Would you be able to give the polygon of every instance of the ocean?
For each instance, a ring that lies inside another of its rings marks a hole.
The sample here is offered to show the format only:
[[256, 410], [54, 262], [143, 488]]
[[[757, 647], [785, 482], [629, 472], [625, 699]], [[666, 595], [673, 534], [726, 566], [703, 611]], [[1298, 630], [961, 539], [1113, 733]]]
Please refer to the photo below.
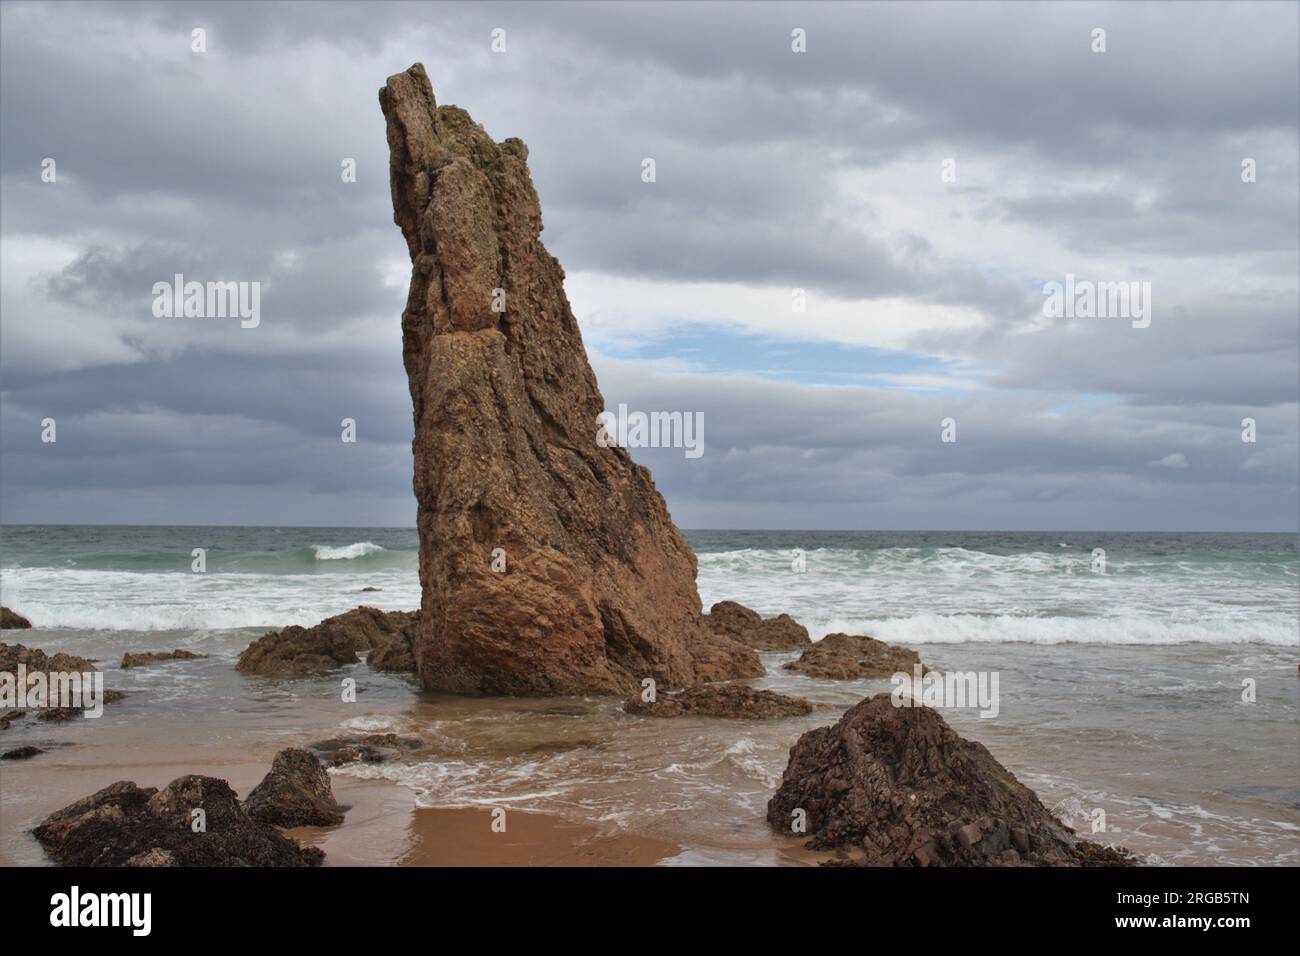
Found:
[[[1001, 706], [992, 720], [968, 709], [944, 712], [959, 732], [981, 741], [1069, 824], [1140, 852], [1153, 863], [1300, 864], [1300, 551], [1294, 534], [687, 531], [699, 559], [698, 583], [704, 605], [731, 598], [765, 614], [790, 613], [817, 639], [831, 632], [863, 633], [915, 648], [930, 667], [998, 673]], [[99, 658], [108, 684], [132, 692], [93, 732], [76, 722], [40, 732], [58, 736], [61, 781], [34, 760], [4, 768], [2, 857], [38, 863], [40, 852], [16, 827], [88, 792], [63, 779], [97, 780], [133, 752], [151, 755], [140, 765], [183, 771], [183, 760], [159, 757], [172, 744], [205, 766], [348, 730], [395, 730], [432, 742], [436, 756], [415, 762], [344, 767], [335, 774], [395, 783], [419, 806], [534, 809], [665, 839], [683, 848], [671, 863], [780, 863], [781, 848], [761, 819], [794, 739], [869, 694], [889, 689], [889, 681], [820, 682], [780, 668], [793, 654], [764, 654], [768, 675], [755, 684], [806, 697], [831, 709], [808, 717], [749, 723], [696, 719], [650, 721], [622, 715], [616, 700], [534, 701], [458, 698], [414, 691], [406, 676], [366, 674], [366, 693], [345, 712], [335, 702], [336, 677], [282, 681], [240, 675], [230, 668], [241, 649], [270, 628], [310, 624], [363, 603], [397, 611], [420, 606], [414, 529], [71, 526], [6, 526], [0, 530], [0, 599], [37, 625], [4, 639]], [[120, 672], [121, 652], [177, 647], [210, 654], [205, 660]], [[194, 549], [203, 549], [204, 572], [193, 572]]]

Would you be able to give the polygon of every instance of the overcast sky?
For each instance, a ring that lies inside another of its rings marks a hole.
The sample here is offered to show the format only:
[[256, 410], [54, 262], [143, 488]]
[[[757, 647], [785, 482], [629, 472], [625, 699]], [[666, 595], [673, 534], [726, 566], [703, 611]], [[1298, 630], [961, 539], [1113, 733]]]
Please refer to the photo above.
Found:
[[[689, 460], [681, 449], [638, 450], [683, 528], [761, 528], [1297, 530], [1298, 510], [1300, 197], [1297, 3], [722, 4], [154, 4], [90, 2], [0, 6], [0, 519], [9, 522], [412, 526], [411, 415], [399, 333], [410, 260], [391, 215], [384, 122], [375, 95], [387, 76], [423, 61], [440, 103], [462, 106], [496, 139], [522, 137], [542, 201], [547, 245], [567, 269], [567, 290], [609, 408], [703, 412], [705, 454]], [[152, 285], [173, 277], [261, 282], [261, 322], [154, 318]], [[1072, 273], [1078, 280], [1150, 282], [1150, 326], [1119, 318], [1046, 318], [1043, 287]], [[342, 418], [357, 420], [357, 444], [340, 441]], [[41, 442], [43, 418], [57, 421], [57, 442]], [[806, 313], [792, 312], [792, 288], [806, 290]], [[942, 419], [956, 420], [956, 442], [941, 442]], [[342, 182], [343, 159], [356, 159], [357, 182]], [[206, 30], [206, 53], [192, 51], [193, 28]], [[791, 51], [793, 29], [806, 31], [806, 53]], [[1257, 421], [1257, 442], [1241, 441], [1246, 417]], [[656, 160], [656, 182], [641, 181], [644, 158]], [[42, 181], [43, 159], [55, 159], [56, 182]]]

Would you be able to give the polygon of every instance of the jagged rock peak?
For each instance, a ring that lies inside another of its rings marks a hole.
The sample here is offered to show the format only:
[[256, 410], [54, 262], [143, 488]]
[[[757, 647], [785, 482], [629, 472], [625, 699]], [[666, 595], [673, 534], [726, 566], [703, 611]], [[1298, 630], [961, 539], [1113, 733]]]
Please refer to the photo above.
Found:
[[413, 267], [403, 319], [404, 358], [414, 413], [414, 487], [418, 508], [422, 611], [413, 642], [418, 672], [426, 687], [462, 692], [520, 694], [627, 693], [648, 676], [667, 688], [763, 673], [754, 651], [703, 626], [694, 555], [674, 524], [646, 469], [634, 463], [625, 449], [597, 444], [597, 416], [605, 407], [563, 287], [564, 271], [542, 244], [540, 203], [527, 166], [528, 150], [518, 138], [496, 143], [461, 109], [437, 105], [426, 71], [418, 64], [388, 80], [378, 96], [387, 122], [394, 220], [405, 236]]

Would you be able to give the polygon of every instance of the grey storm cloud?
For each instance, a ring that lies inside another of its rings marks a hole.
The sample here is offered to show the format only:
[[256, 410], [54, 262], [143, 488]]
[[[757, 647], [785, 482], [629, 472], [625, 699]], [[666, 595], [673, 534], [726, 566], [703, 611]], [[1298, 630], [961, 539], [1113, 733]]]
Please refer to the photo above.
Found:
[[[523, 137], [544, 208], [546, 242], [572, 277], [636, 282], [662, 342], [704, 318], [655, 308], [656, 290], [770, 289], [785, 297], [793, 286], [856, 310], [869, 332], [886, 301], [907, 307], [901, 338], [910, 352], [979, 374], [950, 386], [877, 388], [809, 384], [752, 374], [702, 374], [602, 356], [637, 331], [603, 327], [591, 347], [607, 402], [704, 412], [707, 454], [689, 462], [676, 449], [636, 450], [688, 526], [1295, 528], [1298, 518], [1297, 458], [1300, 85], [1295, 4], [753, 3], [8, 3], [0, 5], [0, 517], [7, 520], [410, 524], [410, 407], [398, 326], [409, 264], [389, 207], [386, 136], [375, 93], [387, 75], [425, 61], [440, 102], [464, 106], [496, 138]], [[1043, 321], [1041, 286], [1064, 275], [1152, 281], [1157, 312], [1150, 329], [1093, 320]], [[259, 329], [152, 319], [150, 288], [180, 272], [188, 279], [261, 281], [263, 322]], [[340, 418], [358, 419], [359, 445], [338, 442]], [[931, 320], [946, 308], [978, 320], [953, 328]], [[957, 445], [938, 442], [939, 419], [958, 419]], [[58, 445], [39, 443], [39, 421], [58, 418]], [[1259, 421], [1259, 443], [1240, 442], [1241, 418]], [[959, 182], [941, 185], [938, 164], [953, 157]], [[192, 28], [207, 30], [208, 53], [189, 52]], [[489, 52], [492, 29], [507, 30], [508, 54]], [[806, 30], [808, 53], [791, 55], [790, 30]], [[639, 179], [642, 158], [657, 160], [653, 189]], [[57, 159], [58, 183], [40, 181], [43, 158]], [[782, 332], [796, 346], [807, 331], [795, 316]], [[1088, 49], [1092, 29], [1107, 30], [1106, 54]], [[1258, 181], [1241, 183], [1242, 158], [1257, 160]], [[574, 299], [579, 318], [611, 304]], [[356, 160], [357, 182], [340, 182], [343, 159]]]

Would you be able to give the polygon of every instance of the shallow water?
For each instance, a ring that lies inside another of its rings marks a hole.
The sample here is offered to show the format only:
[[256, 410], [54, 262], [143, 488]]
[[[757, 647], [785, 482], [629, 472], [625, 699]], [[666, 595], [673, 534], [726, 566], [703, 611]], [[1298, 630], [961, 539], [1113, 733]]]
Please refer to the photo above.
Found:
[[[0, 859], [39, 863], [42, 853], [25, 831], [50, 811], [119, 778], [157, 787], [187, 771], [226, 776], [241, 794], [258, 781], [276, 750], [343, 732], [394, 731], [426, 739], [431, 748], [408, 762], [342, 768], [344, 777], [388, 780], [418, 806], [532, 809], [676, 845], [676, 863], [788, 863], [790, 840], [768, 830], [763, 812], [798, 734], [827, 722], [867, 694], [889, 690], [889, 681], [826, 682], [782, 670], [790, 654], [765, 654], [768, 675], [754, 683], [831, 706], [808, 717], [759, 722], [629, 718], [610, 698], [476, 699], [421, 693], [403, 676], [374, 674], [363, 664], [323, 678], [280, 680], [240, 675], [231, 668], [239, 651], [271, 625], [313, 622], [362, 602], [396, 610], [418, 605], [411, 531], [288, 529], [279, 549], [272, 529], [201, 529], [214, 543], [205, 576], [187, 572], [193, 529], [152, 529], [105, 547], [116, 529], [78, 529], [39, 538], [39, 547], [5, 548], [0, 580], [4, 601], [45, 626], [5, 638], [101, 659], [107, 685], [132, 692], [98, 719], [14, 728], [0, 739], [6, 749], [29, 742], [61, 745], [31, 761], [0, 765]], [[818, 637], [837, 628], [917, 645], [926, 663], [940, 669], [998, 672], [999, 715], [985, 720], [970, 708], [944, 711], [958, 731], [982, 742], [1067, 822], [1086, 832], [1101, 809], [1107, 829], [1095, 838], [1128, 846], [1158, 863], [1293, 864], [1300, 862], [1300, 686], [1297, 676], [1295, 539], [1282, 536], [1166, 536], [1106, 541], [1107, 576], [1091, 574], [1091, 542], [1066, 536], [1000, 536], [997, 542], [919, 537], [909, 546], [862, 536], [855, 549], [838, 539], [809, 542], [804, 575], [790, 571], [791, 533], [771, 534], [762, 548], [730, 533], [691, 536], [700, 554], [700, 587], [706, 603], [731, 596], [767, 613], [788, 610]], [[122, 652], [177, 647], [211, 654], [210, 659], [118, 671]], [[141, 568], [160, 554], [180, 553], [183, 568]], [[339, 682], [349, 675], [358, 681], [357, 703], [342, 702]], [[1244, 680], [1254, 681], [1255, 703], [1241, 701]]]

